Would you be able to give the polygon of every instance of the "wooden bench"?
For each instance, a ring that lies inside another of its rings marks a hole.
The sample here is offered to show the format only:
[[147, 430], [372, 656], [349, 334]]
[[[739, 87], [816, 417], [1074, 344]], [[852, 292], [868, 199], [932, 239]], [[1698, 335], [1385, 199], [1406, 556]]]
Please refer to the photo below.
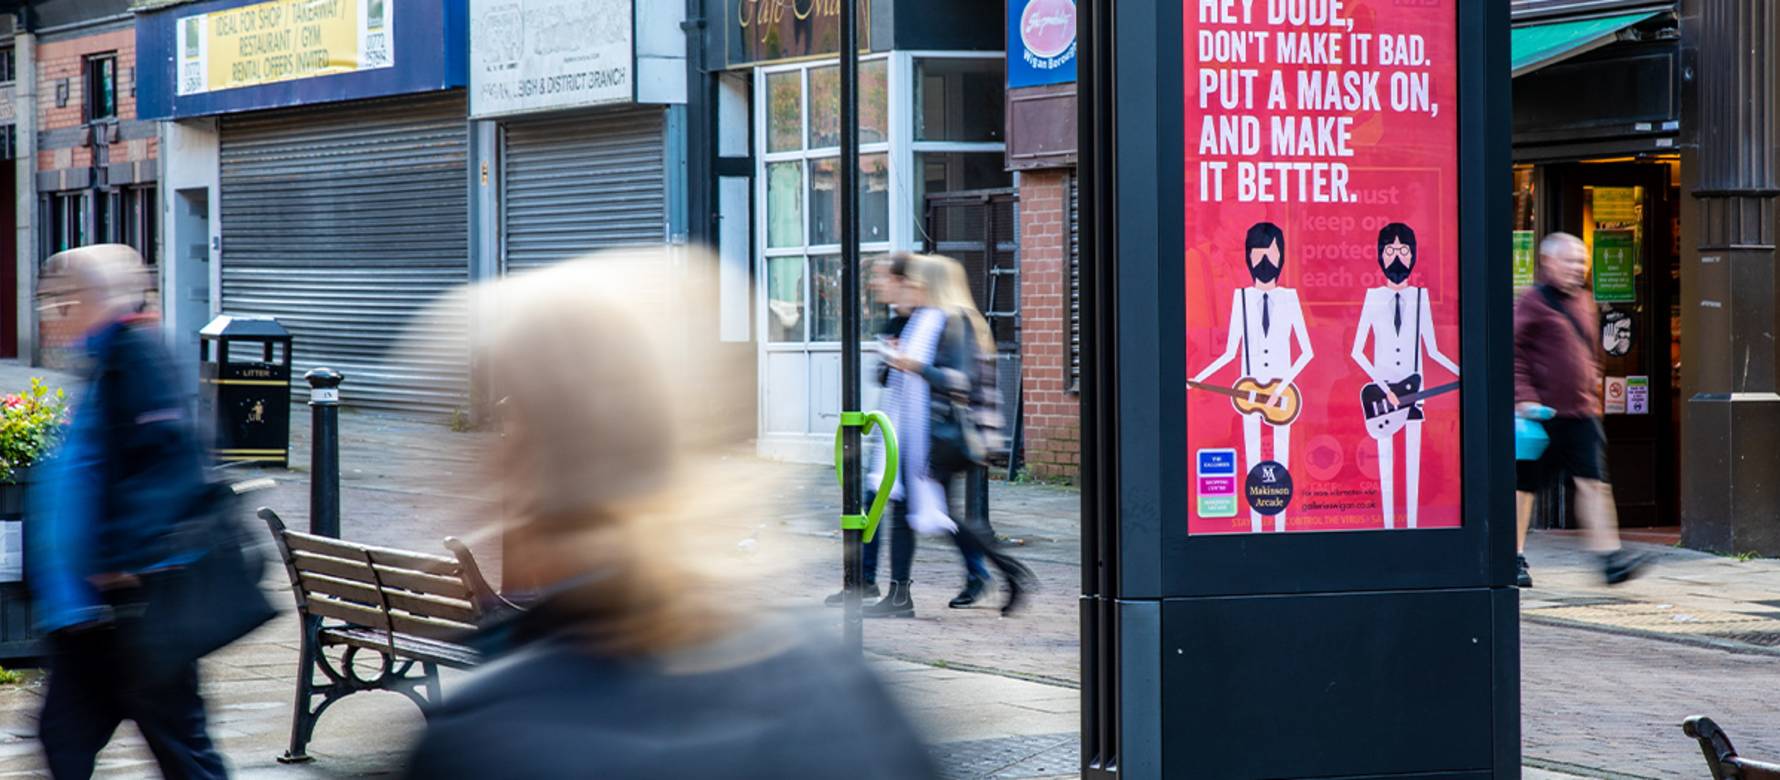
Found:
[[[488, 585], [468, 548], [453, 537], [443, 540], [453, 558], [352, 543], [290, 530], [272, 510], [263, 508], [257, 513], [269, 526], [289, 576], [302, 626], [301, 647], [290, 745], [280, 762], [293, 763], [310, 760], [305, 750], [320, 715], [337, 700], [359, 691], [382, 690], [403, 694], [425, 709], [441, 700], [438, 666], [464, 670], [481, 663], [480, 653], [460, 641], [483, 625], [519, 610]], [[356, 662], [361, 651], [380, 655], [376, 676], [365, 678]], [[326, 654], [330, 648], [343, 648], [337, 662]]]
[[1780, 780], [1780, 765], [1752, 760], [1740, 757], [1724, 731], [1708, 717], [1698, 716], [1687, 719], [1682, 725], [1686, 735], [1697, 740], [1704, 755], [1713, 780]]

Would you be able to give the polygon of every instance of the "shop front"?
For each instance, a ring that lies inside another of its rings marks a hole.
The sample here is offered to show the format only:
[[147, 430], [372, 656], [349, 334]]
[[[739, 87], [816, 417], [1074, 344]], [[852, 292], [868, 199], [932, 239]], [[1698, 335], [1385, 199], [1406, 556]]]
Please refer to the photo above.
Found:
[[162, 131], [171, 183], [162, 200], [163, 233], [175, 256], [166, 266], [164, 289], [181, 290], [172, 319], [184, 333], [216, 314], [277, 317], [292, 333], [297, 366], [327, 365], [344, 373], [355, 405], [444, 413], [469, 404], [466, 318], [460, 312], [420, 322], [419, 315], [443, 295], [471, 279], [467, 217], [470, 149], [465, 86], [466, 8], [464, 0], [319, 5], [283, 0], [264, 2], [217, 1], [164, 7], [138, 16], [137, 36], [142, 65], [138, 101], [143, 117], [167, 120]]
[[[724, 227], [718, 231], [719, 252], [727, 258], [748, 257], [754, 283], [753, 332], [758, 333], [758, 451], [768, 457], [815, 462], [830, 458], [840, 409], [840, 291], [838, 3], [713, 2], [706, 3], [709, 62], [725, 64], [715, 82], [718, 145], [713, 186]], [[1004, 168], [1004, 62], [1001, 7], [927, 0], [858, 0], [862, 28], [859, 77], [861, 262], [865, 264], [896, 250], [919, 250], [928, 244], [924, 208], [928, 194], [1008, 187], [1013, 177]], [[877, 362], [869, 352], [862, 362], [864, 408], [875, 408]], [[866, 336], [877, 331], [889, 312], [864, 292]], [[750, 231], [731, 229], [739, 219], [749, 219]]]
[[[1539, 238], [1559, 230], [1580, 236], [1591, 251], [1592, 293], [1602, 314], [1596, 328], [1605, 355], [1604, 412], [1609, 465], [1622, 526], [1671, 527], [1681, 524], [1679, 457], [1682, 415], [1682, 161], [1679, 145], [1683, 120], [1680, 29], [1675, 2], [1573, 3], [1525, 2], [1516, 5], [1513, 38], [1514, 94], [1514, 283], [1517, 295], [1532, 285]], [[1570, 524], [1562, 497], [1552, 496], [1552, 524]]]
[[686, 97], [684, 5], [673, 3], [640, 3], [633, 0], [533, 0], [518, 3], [472, 0], [470, 114], [495, 153], [481, 163], [498, 170], [498, 176], [479, 185], [489, 191], [477, 223], [497, 250], [491, 253], [500, 273], [514, 273], [559, 262], [600, 248], [664, 244], [685, 231], [680, 208], [670, 205], [684, 198], [682, 120]]

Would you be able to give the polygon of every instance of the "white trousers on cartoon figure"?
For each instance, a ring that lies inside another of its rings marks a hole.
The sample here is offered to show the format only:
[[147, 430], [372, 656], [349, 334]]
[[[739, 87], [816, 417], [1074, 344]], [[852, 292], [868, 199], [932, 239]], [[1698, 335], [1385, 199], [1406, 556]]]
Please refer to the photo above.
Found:
[[[1261, 454], [1262, 429], [1272, 430], [1272, 460], [1284, 466], [1290, 475], [1290, 450], [1291, 424], [1277, 425], [1266, 424], [1259, 414], [1244, 414], [1243, 419], [1243, 428], [1245, 447], [1245, 467], [1242, 479], [1246, 483], [1246, 475], [1265, 459]], [[1251, 508], [1252, 533], [1263, 532], [1263, 515]], [[1283, 510], [1273, 517], [1275, 532], [1284, 532], [1286, 523], [1286, 514]]]
[[[1405, 437], [1405, 504], [1406, 528], [1416, 528], [1419, 508], [1419, 471], [1423, 421], [1411, 420], [1401, 432]], [[1398, 436], [1394, 434], [1377, 440], [1381, 496], [1384, 529], [1394, 529], [1394, 441]]]

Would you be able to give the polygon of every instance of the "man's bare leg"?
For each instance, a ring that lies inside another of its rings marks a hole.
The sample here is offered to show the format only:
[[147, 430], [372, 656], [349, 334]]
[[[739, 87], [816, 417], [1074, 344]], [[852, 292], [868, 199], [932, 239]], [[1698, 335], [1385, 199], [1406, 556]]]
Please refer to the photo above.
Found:
[[1581, 478], [1575, 480], [1578, 496], [1578, 515], [1585, 532], [1585, 544], [1590, 551], [1606, 554], [1619, 549], [1616, 508], [1613, 499], [1610, 485], [1601, 481]]
[[1529, 530], [1535, 499], [1535, 493], [1523, 491], [1517, 491], [1516, 496], [1517, 528], [1517, 535], [1516, 548], [1517, 554], [1524, 554], [1526, 538]]

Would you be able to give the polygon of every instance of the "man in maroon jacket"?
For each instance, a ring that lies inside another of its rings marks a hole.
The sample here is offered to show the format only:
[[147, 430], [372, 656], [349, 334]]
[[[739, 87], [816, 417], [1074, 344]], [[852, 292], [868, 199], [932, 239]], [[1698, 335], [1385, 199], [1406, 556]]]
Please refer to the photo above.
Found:
[[1556, 415], [1544, 423], [1551, 442], [1539, 461], [1518, 463], [1517, 510], [1518, 585], [1529, 588], [1531, 580], [1523, 548], [1536, 493], [1566, 472], [1576, 481], [1577, 515], [1585, 530], [1587, 547], [1599, 556], [1607, 584], [1617, 584], [1633, 578], [1645, 563], [1643, 557], [1622, 549], [1618, 537], [1616, 511], [1607, 472], [1600, 396], [1603, 373], [1598, 312], [1587, 288], [1588, 252], [1581, 239], [1567, 233], [1552, 233], [1539, 246], [1538, 283], [1518, 299], [1514, 319], [1516, 413], [1532, 417], [1540, 407], [1549, 407]]

